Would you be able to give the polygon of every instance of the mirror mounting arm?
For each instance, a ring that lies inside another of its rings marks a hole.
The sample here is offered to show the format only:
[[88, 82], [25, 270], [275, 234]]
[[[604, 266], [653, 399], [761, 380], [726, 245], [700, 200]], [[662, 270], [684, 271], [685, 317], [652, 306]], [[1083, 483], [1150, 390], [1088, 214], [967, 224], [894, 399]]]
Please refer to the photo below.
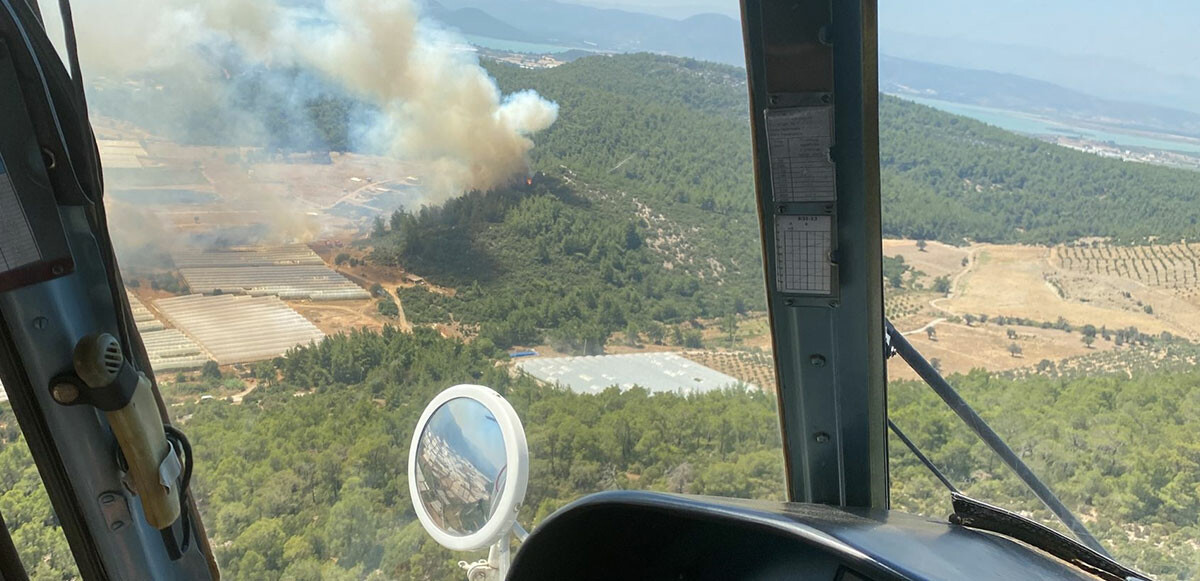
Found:
[[464, 561], [459, 561], [457, 566], [467, 571], [467, 577], [468, 581], [491, 581], [497, 578], [495, 569], [490, 566], [487, 559], [482, 559], [472, 563]]
[[488, 558], [471, 563], [459, 560], [458, 566], [467, 571], [467, 581], [499, 581], [505, 579], [511, 560], [511, 553], [509, 547], [509, 540], [507, 536], [499, 541], [490, 548]]
[[520, 543], [523, 543], [526, 539], [530, 533], [518, 522], [514, 520], [513, 527], [513, 534]]
[[502, 580], [506, 578], [511, 559], [510, 545], [508, 535], [505, 536], [490, 548], [488, 562], [494, 568], [498, 579]]

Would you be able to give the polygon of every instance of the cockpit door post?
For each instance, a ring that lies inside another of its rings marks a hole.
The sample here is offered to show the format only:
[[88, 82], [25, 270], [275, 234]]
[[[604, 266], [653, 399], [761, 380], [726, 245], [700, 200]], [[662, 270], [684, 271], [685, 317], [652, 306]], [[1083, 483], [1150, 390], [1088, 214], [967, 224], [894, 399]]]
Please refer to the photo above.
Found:
[[875, 0], [742, 0], [758, 205], [776, 364], [779, 412], [787, 465], [788, 499], [843, 506], [887, 508], [888, 502], [887, 447], [878, 136], [877, 28]]

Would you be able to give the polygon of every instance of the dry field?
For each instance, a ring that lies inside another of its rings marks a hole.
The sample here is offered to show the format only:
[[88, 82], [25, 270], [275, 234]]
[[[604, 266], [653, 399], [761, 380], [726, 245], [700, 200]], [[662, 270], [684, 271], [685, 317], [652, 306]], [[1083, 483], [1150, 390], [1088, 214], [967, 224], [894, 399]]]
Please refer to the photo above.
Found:
[[[1069, 333], [1060, 330], [1018, 326], [1005, 326], [977, 323], [972, 326], [942, 322], [936, 325], [936, 340], [931, 340], [924, 331], [905, 336], [928, 360], [938, 359], [943, 373], [966, 372], [976, 368], [998, 371], [1034, 366], [1043, 359], [1056, 362], [1065, 359], [1114, 349], [1113, 343], [1098, 337], [1091, 349], [1082, 342], [1082, 336], [1079, 332]], [[889, 362], [888, 372], [891, 379], [916, 379], [917, 377], [899, 357], [893, 357]], [[1016, 357], [1008, 350], [1013, 343], [1021, 347], [1021, 353]], [[1016, 339], [1008, 338], [1008, 330], [1016, 331]]]
[[966, 271], [962, 261], [968, 258], [972, 249], [965, 247], [956, 247], [936, 242], [928, 242], [925, 251], [917, 250], [916, 241], [910, 240], [884, 239], [883, 244], [883, 254], [890, 257], [901, 256], [916, 274], [910, 281], [906, 276], [906, 283], [910, 288], [902, 290], [885, 288], [884, 305], [885, 315], [900, 329], [916, 329], [939, 317], [945, 316], [945, 311], [936, 308], [932, 302], [944, 296], [931, 290], [934, 279], [944, 276], [951, 279]]
[[294, 309], [328, 335], [364, 327], [375, 330], [382, 329], [385, 324], [395, 325], [396, 321], [380, 315], [375, 300], [337, 300], [335, 301], [286, 301], [287, 305]]
[[[1101, 275], [1072, 275], [1053, 265], [1050, 248], [1018, 245], [986, 245], [975, 250], [977, 259], [959, 281], [951, 297], [937, 302], [937, 306], [953, 314], [981, 314], [1023, 317], [1040, 321], [1056, 321], [1060, 316], [1073, 325], [1090, 324], [1112, 328], [1136, 327], [1143, 333], [1157, 334], [1165, 331], [1191, 338], [1200, 338], [1200, 309], [1172, 297], [1170, 292], [1137, 285], [1130, 287], [1125, 280]], [[1130, 292], [1131, 305], [1125, 306], [1114, 300], [1097, 301], [1096, 296], [1124, 297], [1123, 292]], [[1153, 315], [1139, 307], [1137, 301], [1153, 306]]]
[[906, 264], [926, 275], [917, 280], [928, 288], [934, 278], [942, 276], [952, 276], [963, 270], [962, 260], [968, 256], [969, 249], [964, 247], [956, 247], [937, 242], [927, 242], [926, 248], [923, 252], [917, 249], [916, 241], [910, 240], [884, 239], [883, 244], [883, 255], [888, 256], [903, 256]]
[[[1098, 278], [1107, 281], [1106, 287], [1120, 293], [1117, 302], [1127, 309], [1131, 301], [1138, 310], [1143, 307], [1136, 302], [1151, 304], [1156, 314], [1181, 325], [1194, 325], [1200, 322], [1196, 317], [1188, 316], [1194, 307], [1200, 307], [1200, 244], [1171, 244], [1136, 247], [1103, 246], [1091, 247], [1057, 247], [1053, 249], [1051, 261], [1076, 278], [1080, 276]], [[1064, 290], [1085, 296], [1095, 288], [1084, 285], [1072, 285], [1068, 282]]]
[[[1111, 329], [1135, 327], [1142, 333], [1157, 334], [1165, 331], [1194, 340], [1200, 339], [1200, 286], [1195, 275], [1200, 258], [1200, 245], [1168, 245], [1132, 248], [1120, 247], [1044, 247], [1013, 245], [974, 245], [960, 249], [929, 242], [925, 253], [917, 251], [913, 241], [887, 240], [884, 244], [886, 256], [902, 255], [908, 264], [932, 277], [949, 276], [953, 287], [946, 298], [921, 290], [885, 290], [885, 310], [896, 325], [929, 358], [938, 358], [945, 372], [967, 371], [978, 366], [992, 371], [1033, 367], [1044, 358], [1055, 362], [1085, 355], [1093, 359], [1114, 347], [1099, 337], [1091, 350], [1082, 343], [1079, 333], [1019, 326], [966, 325], [949, 322], [966, 314], [1017, 317], [1054, 323], [1061, 317], [1074, 326], [1090, 324]], [[1013, 342], [1007, 335], [1009, 328], [1018, 331], [1022, 355], [1014, 358], [1008, 349]], [[915, 377], [902, 362], [894, 361], [889, 368], [893, 377]], [[929, 341], [924, 329], [927, 324], [935, 327], [938, 341]], [[1119, 349], [1103, 359], [1118, 362], [1124, 357]]]

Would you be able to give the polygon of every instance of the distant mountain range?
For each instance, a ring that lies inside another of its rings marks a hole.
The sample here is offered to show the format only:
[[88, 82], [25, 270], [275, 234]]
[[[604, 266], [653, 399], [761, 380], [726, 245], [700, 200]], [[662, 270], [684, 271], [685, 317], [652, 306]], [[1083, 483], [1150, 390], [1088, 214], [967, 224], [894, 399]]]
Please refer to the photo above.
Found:
[[[700, 14], [682, 20], [618, 9], [607, 9], [548, 0], [428, 0], [427, 11], [433, 19], [469, 35], [522, 42], [557, 45], [600, 52], [651, 52], [744, 66], [741, 24], [737, 20], [721, 14]], [[880, 61], [880, 87], [884, 92], [928, 97], [955, 102], [1030, 113], [1065, 121], [1112, 128], [1174, 134], [1200, 138], [1200, 114], [1163, 106], [1106, 99], [1051, 83], [1018, 75], [944, 65], [883, 55]]]
[[968, 37], [943, 37], [931, 35], [916, 35], [884, 29], [880, 31], [880, 53], [911, 60], [1015, 74], [1052, 83], [1104, 98], [1122, 101], [1152, 104], [1200, 113], [1200, 75], [1181, 75], [1155, 70], [1153, 56], [1131, 49], [1126, 60], [1082, 54], [1060, 54], [1044, 49], [1026, 46], [988, 42]]
[[880, 91], [901, 95], [911, 95], [1035, 114], [1053, 118], [1126, 129], [1181, 135], [1200, 138], [1200, 114], [1168, 107], [1103, 99], [1051, 83], [1016, 75], [941, 65], [880, 55]]
[[681, 20], [616, 9], [605, 9], [546, 0], [431, 0], [427, 6], [430, 15], [435, 19], [466, 34], [533, 43], [551, 44], [609, 52], [656, 52], [740, 66], [744, 66], [742, 33], [739, 21], [727, 16], [715, 14], [700, 14]]

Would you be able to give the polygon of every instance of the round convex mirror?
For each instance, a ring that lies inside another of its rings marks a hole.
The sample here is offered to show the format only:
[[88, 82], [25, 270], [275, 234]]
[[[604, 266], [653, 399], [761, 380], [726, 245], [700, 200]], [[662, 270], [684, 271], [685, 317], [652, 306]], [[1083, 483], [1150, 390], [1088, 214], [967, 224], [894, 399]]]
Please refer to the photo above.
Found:
[[410, 448], [408, 469], [410, 493], [418, 517], [429, 534], [442, 545], [453, 550], [475, 550], [490, 546], [510, 532], [526, 490], [528, 474], [528, 451], [522, 425], [515, 411], [504, 398], [489, 388], [476, 385], [458, 385], [443, 391], [426, 407], [417, 425]]

